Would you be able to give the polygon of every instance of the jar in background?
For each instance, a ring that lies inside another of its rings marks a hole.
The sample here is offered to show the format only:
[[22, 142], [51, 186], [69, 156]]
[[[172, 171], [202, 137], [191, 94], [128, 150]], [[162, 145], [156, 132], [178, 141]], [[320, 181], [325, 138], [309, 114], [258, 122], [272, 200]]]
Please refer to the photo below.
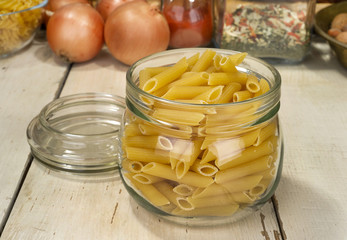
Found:
[[211, 42], [213, 34], [213, 25], [212, 4], [212, 0], [161, 0], [162, 8], [162, 12], [168, 23], [170, 30], [170, 38], [169, 47], [174, 48], [181, 48], [192, 47], [207, 46]]
[[215, 1], [215, 23], [216, 27], [215, 36], [215, 44], [221, 48], [247, 52], [254, 57], [266, 58], [270, 60], [284, 60], [288, 62], [298, 62], [304, 59], [308, 52], [310, 47], [311, 35], [315, 11], [316, 0], [283, 0], [279, 1], [255, 0], [247, 0], [230, 1], [222, 0], [220, 1]]
[[[200, 104], [183, 101], [168, 100], [148, 93], [140, 89], [139, 77], [142, 69], [156, 67], [171, 66], [184, 57], [190, 58], [197, 53], [202, 54], [207, 49], [198, 48], [194, 49], [177, 49], [154, 54], [139, 61], [130, 67], [127, 73], [126, 102], [127, 107], [123, 120], [121, 141], [123, 153], [120, 168], [120, 174], [124, 184], [129, 193], [138, 203], [146, 209], [176, 223], [203, 226], [232, 222], [257, 210], [269, 200], [277, 187], [281, 175], [283, 150], [281, 133], [277, 113], [279, 109], [281, 79], [277, 70], [261, 60], [247, 56], [237, 69], [242, 74], [265, 79], [271, 90], [254, 98], [239, 102], [220, 104]], [[226, 56], [237, 53], [231, 50], [213, 49], [219, 56]]]

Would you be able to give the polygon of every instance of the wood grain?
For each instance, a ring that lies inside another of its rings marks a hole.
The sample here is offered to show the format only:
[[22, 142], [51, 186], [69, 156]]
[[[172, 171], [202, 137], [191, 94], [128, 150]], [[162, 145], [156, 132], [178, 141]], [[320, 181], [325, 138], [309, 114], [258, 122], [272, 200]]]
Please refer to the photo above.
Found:
[[66, 74], [67, 69], [67, 65], [61, 62], [53, 56], [48, 46], [44, 43], [35, 42], [17, 54], [5, 59], [0, 59], [0, 127], [0, 139], [2, 140], [0, 146], [0, 211], [0, 229], [2, 228], [7, 214], [10, 209], [17, 188], [28, 161], [29, 151], [29, 146], [26, 140], [26, 130], [27, 126], [33, 117], [38, 114], [42, 107], [54, 98], [61, 82]]

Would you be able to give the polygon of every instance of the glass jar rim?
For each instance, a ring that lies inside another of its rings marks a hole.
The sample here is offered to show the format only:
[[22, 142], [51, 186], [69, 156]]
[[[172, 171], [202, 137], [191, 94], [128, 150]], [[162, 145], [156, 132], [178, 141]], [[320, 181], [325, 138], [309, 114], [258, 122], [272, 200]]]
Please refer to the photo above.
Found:
[[[103, 173], [113, 171], [118, 168], [120, 150], [119, 145], [119, 132], [125, 107], [124, 98], [106, 93], [80, 93], [62, 97], [52, 101], [44, 106], [39, 115], [32, 119], [27, 128], [27, 139], [30, 146], [32, 155], [43, 164], [53, 169], [63, 172], [76, 173], [80, 175], [94, 175], [94, 173]], [[54, 124], [49, 121], [49, 117], [53, 117]], [[59, 116], [55, 118], [54, 113]], [[108, 110], [114, 108], [111, 112]], [[94, 110], [98, 107], [98, 111]]]
[[[132, 75], [136, 67], [145, 62], [150, 60], [171, 54], [182, 53], [182, 55], [190, 52], [195, 53], [199, 52], [201, 53], [211, 48], [185, 48], [183, 49], [171, 49], [156, 53], [152, 54], [137, 61], [132, 65], [131, 65], [126, 74], [127, 85], [128, 84], [142, 95], [146, 97], [151, 98], [159, 102], [181, 105], [182, 106], [206, 106], [206, 104], [198, 103], [191, 103], [181, 102], [170, 100], [155, 96], [139, 88], [132, 79]], [[273, 85], [268, 92], [259, 96], [240, 102], [235, 102], [219, 104], [207, 104], [211, 107], [236, 106], [252, 103], [256, 101], [271, 97], [273, 95], [278, 92], [281, 86], [281, 78], [280, 74], [276, 68], [263, 60], [259, 58], [254, 57], [247, 55], [245, 59], [250, 59], [259, 63], [269, 69], [274, 76], [276, 80]], [[224, 55], [236, 54], [241, 52], [232, 50], [224, 49], [214, 49], [212, 50]]]

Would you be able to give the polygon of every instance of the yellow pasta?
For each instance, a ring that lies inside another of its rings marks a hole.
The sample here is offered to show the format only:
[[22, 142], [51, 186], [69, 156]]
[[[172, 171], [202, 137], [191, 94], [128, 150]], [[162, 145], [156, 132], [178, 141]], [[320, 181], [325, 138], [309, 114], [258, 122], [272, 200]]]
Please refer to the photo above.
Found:
[[194, 72], [202, 72], [206, 70], [211, 64], [213, 60], [213, 58], [216, 54], [216, 52], [212, 50], [208, 49], [203, 53], [195, 64], [192, 68], [191, 71]]
[[[203, 164], [216, 160], [216, 157], [214, 153], [213, 155], [213, 153], [209, 148], [207, 149], [203, 152], [202, 158], [200, 162], [200, 164]], [[201, 149], [206, 149], [202, 147], [204, 146], [203, 145], [201, 147]], [[203, 144], [204, 144], [205, 140], [204, 140]]]
[[235, 151], [234, 154], [229, 154], [229, 156], [225, 156], [221, 157], [217, 156], [216, 164], [219, 169], [222, 170], [239, 165], [245, 163], [246, 163], [261, 157], [267, 155], [271, 154], [274, 150], [274, 144], [272, 140], [268, 140], [258, 146], [253, 146], [249, 147], [244, 150]]
[[167, 109], [163, 109], [157, 108], [159, 109], [155, 109], [152, 115], [154, 118], [167, 122], [191, 126], [196, 126], [205, 118], [205, 114], [197, 112], [189, 112], [178, 110]]
[[131, 177], [134, 175], [127, 173], [125, 174], [124, 174], [139, 191], [140, 190], [143, 195], [154, 205], [157, 206], [161, 206], [166, 205], [170, 203], [170, 201], [152, 185], [148, 184], [142, 184]]
[[[18, 12], [25, 9], [39, 5], [43, 0], [33, 0], [29, 1], [25, 0], [0, 0], [0, 14], [4, 14], [0, 18], [0, 55], [10, 53], [10, 52], [21, 48], [24, 43], [31, 41], [34, 35], [33, 35], [40, 25], [41, 21], [42, 8], [33, 9], [29, 11]], [[17, 12], [17, 13], [9, 15], [5, 15], [8, 13], [12, 13]]]
[[140, 130], [139, 125], [136, 123], [130, 123], [126, 125], [124, 132], [124, 136], [126, 137], [137, 136], [142, 134]]
[[144, 135], [156, 135], [160, 134], [164, 136], [181, 138], [184, 139], [189, 139], [191, 136], [192, 132], [192, 128], [188, 126], [181, 125], [179, 129], [176, 125], [175, 127], [177, 128], [166, 128], [161, 126], [148, 123], [144, 122], [145, 123], [140, 123], [138, 126], [140, 130], [140, 132]]
[[173, 82], [168, 85], [170, 88], [174, 86], [202, 86], [207, 85], [209, 77], [209, 73], [205, 72], [196, 73], [195, 72], [189, 76], [183, 77]]
[[130, 172], [135, 173], [140, 173], [142, 171], [143, 165], [141, 162], [137, 161], [131, 161], [127, 159], [124, 159], [122, 163], [122, 168]]
[[188, 70], [191, 70], [192, 68], [196, 63], [199, 59], [200, 55], [200, 53], [197, 53], [193, 55], [187, 59], [188, 66]]
[[222, 184], [223, 187], [230, 193], [240, 192], [242, 191], [249, 190], [257, 186], [263, 177], [264, 176], [258, 175], [250, 175], [252, 176], [247, 176], [242, 178], [230, 181]]
[[177, 215], [193, 217], [194, 216], [229, 216], [233, 214], [239, 209], [239, 205], [235, 204], [229, 204], [231, 205], [222, 206], [218, 206], [201, 208], [197, 208], [190, 211], [185, 211], [181, 209], [177, 208], [172, 211], [172, 214], [177, 214]]
[[166, 150], [170, 150], [174, 147], [170, 139], [166, 137], [162, 136], [133, 136], [131, 137], [127, 137], [123, 140], [125, 145], [132, 147], [147, 148], [157, 149]]
[[151, 149], [132, 147], [126, 147], [125, 149], [126, 153], [126, 157], [130, 160], [135, 161], [146, 162], [150, 162], [154, 161], [155, 162], [169, 164], [170, 162], [169, 151], [162, 150], [156, 149]]
[[213, 103], [217, 102], [222, 94], [222, 91], [224, 86], [217, 86], [202, 93], [197, 96], [196, 96], [192, 99], [198, 100], [202, 100], [207, 102], [208, 103]]
[[232, 193], [231, 196], [235, 202], [241, 204], [248, 203], [248, 204], [253, 202], [257, 200], [257, 197], [253, 196], [250, 196], [248, 192], [249, 191], [242, 191], [244, 192], [240, 192]]
[[251, 93], [256, 93], [260, 91], [261, 89], [260, 85], [256, 76], [252, 75], [248, 75], [248, 77], [246, 83], [246, 89]]
[[170, 202], [176, 206], [178, 206], [177, 198], [181, 196], [172, 190], [174, 187], [167, 182], [166, 181], [162, 181], [154, 184], [154, 185], [158, 191], [166, 197]]
[[233, 99], [233, 94], [238, 91], [241, 90], [241, 84], [236, 82], [232, 82], [224, 87], [223, 90], [222, 94], [219, 99], [214, 103], [218, 104], [222, 104], [231, 102]]
[[218, 172], [218, 168], [211, 164], [207, 163], [200, 164], [202, 163], [197, 161], [192, 165], [190, 169], [193, 171], [198, 173], [204, 176], [213, 176]]
[[240, 52], [242, 53], [238, 53], [231, 55], [228, 56], [228, 57], [232, 62], [235, 66], [241, 64], [248, 54], [245, 52]]
[[146, 173], [151, 175], [160, 177], [181, 183], [182, 183], [197, 187], [205, 187], [213, 183], [214, 181], [212, 177], [210, 177], [202, 176], [196, 173], [189, 171], [189, 172], [185, 174], [185, 176], [180, 179], [177, 178], [175, 171], [173, 171], [169, 165], [152, 162], [151, 162], [142, 168], [142, 171]]
[[264, 79], [262, 77], [259, 81], [260, 87], [260, 91], [255, 94], [254, 97], [260, 96], [260, 95], [264, 94], [270, 90], [270, 86], [268, 82]]
[[263, 178], [256, 186], [249, 190], [249, 195], [254, 197], [258, 197], [264, 193], [270, 184], [272, 180], [273, 179], [265, 179]]
[[225, 194], [223, 195], [218, 196], [203, 198], [196, 198], [188, 197], [187, 200], [194, 208], [201, 208], [219, 206], [224, 206], [234, 204], [236, 204], [234, 200], [231, 196], [232, 195]]
[[139, 182], [143, 184], [152, 184], [158, 182], [163, 181], [163, 178], [158, 177], [150, 175], [143, 173], [137, 173], [133, 175], [132, 178]]
[[197, 188], [194, 192], [192, 196], [192, 198], [203, 198], [216, 196], [221, 195], [229, 194], [229, 192], [222, 186], [218, 184], [214, 183], [204, 188], [203, 187]]
[[244, 91], [238, 91], [233, 94], [233, 102], [239, 102], [244, 101], [249, 99], [253, 97], [252, 93], [247, 90], [242, 90]]
[[209, 74], [208, 85], [225, 85], [235, 82], [239, 83], [243, 85], [246, 84], [247, 79], [247, 75], [246, 73], [238, 72], [224, 73], [226, 72], [214, 72], [216, 73], [211, 73]]
[[196, 188], [186, 184], [180, 184], [176, 186], [171, 190], [181, 196], [186, 196], [184, 197], [191, 196]]
[[234, 167], [223, 170], [216, 173], [215, 180], [216, 183], [221, 184], [235, 179], [263, 171], [264, 171], [270, 168], [272, 158], [271, 154], [266, 156], [262, 157], [253, 161]]
[[270, 123], [265, 127], [261, 129], [260, 128], [259, 134], [255, 143], [254, 142], [254, 146], [258, 146], [271, 136], [274, 136], [276, 134], [277, 126], [277, 121], [273, 121]]
[[231, 73], [232, 72], [237, 72], [237, 70], [235, 64], [231, 61], [232, 60], [228, 57], [225, 56], [221, 58], [220, 63], [221, 64], [219, 64], [222, 71], [225, 72]]
[[142, 88], [147, 80], [148, 80], [154, 76], [168, 69], [168, 67], [147, 67], [139, 72], [139, 87]]
[[200, 94], [213, 89], [213, 87], [209, 86], [183, 86], [177, 85], [179, 86], [173, 86], [161, 97], [163, 98], [171, 100], [180, 99], [193, 99]]
[[185, 72], [188, 67], [188, 64], [186, 58], [181, 59], [181, 60], [171, 67], [167, 69], [150, 79], [146, 81], [143, 87], [143, 90], [149, 93], [151, 93], [167, 85], [173, 81], [178, 78]]

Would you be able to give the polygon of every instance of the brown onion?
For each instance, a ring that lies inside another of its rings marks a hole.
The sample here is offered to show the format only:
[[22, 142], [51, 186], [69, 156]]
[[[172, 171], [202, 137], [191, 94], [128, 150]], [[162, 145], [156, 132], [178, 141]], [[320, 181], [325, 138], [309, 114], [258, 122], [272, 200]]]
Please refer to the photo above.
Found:
[[69, 4], [76, 3], [84, 3], [89, 4], [88, 0], [49, 0], [48, 4], [44, 7], [43, 18], [43, 22], [47, 25], [49, 19], [53, 14], [56, 11], [60, 8]]
[[111, 54], [117, 59], [125, 64], [130, 65], [136, 61], [144, 57], [157, 52], [165, 50], [168, 46], [170, 35], [170, 31], [166, 20], [156, 6], [140, 1], [142, 2], [129, 2], [124, 4], [111, 13], [105, 24], [105, 42]]
[[106, 22], [107, 17], [118, 7], [127, 2], [134, 1], [147, 1], [145, 0], [100, 0], [97, 5], [96, 8], [97, 10], [101, 15]]
[[79, 3], [75, 3], [63, 7], [57, 10], [50, 19], [47, 26], [47, 40], [49, 45], [56, 55], [60, 56], [66, 60], [72, 62], [82, 62], [90, 60], [98, 54], [102, 47], [104, 42], [103, 36], [104, 22], [100, 14], [90, 5]]

